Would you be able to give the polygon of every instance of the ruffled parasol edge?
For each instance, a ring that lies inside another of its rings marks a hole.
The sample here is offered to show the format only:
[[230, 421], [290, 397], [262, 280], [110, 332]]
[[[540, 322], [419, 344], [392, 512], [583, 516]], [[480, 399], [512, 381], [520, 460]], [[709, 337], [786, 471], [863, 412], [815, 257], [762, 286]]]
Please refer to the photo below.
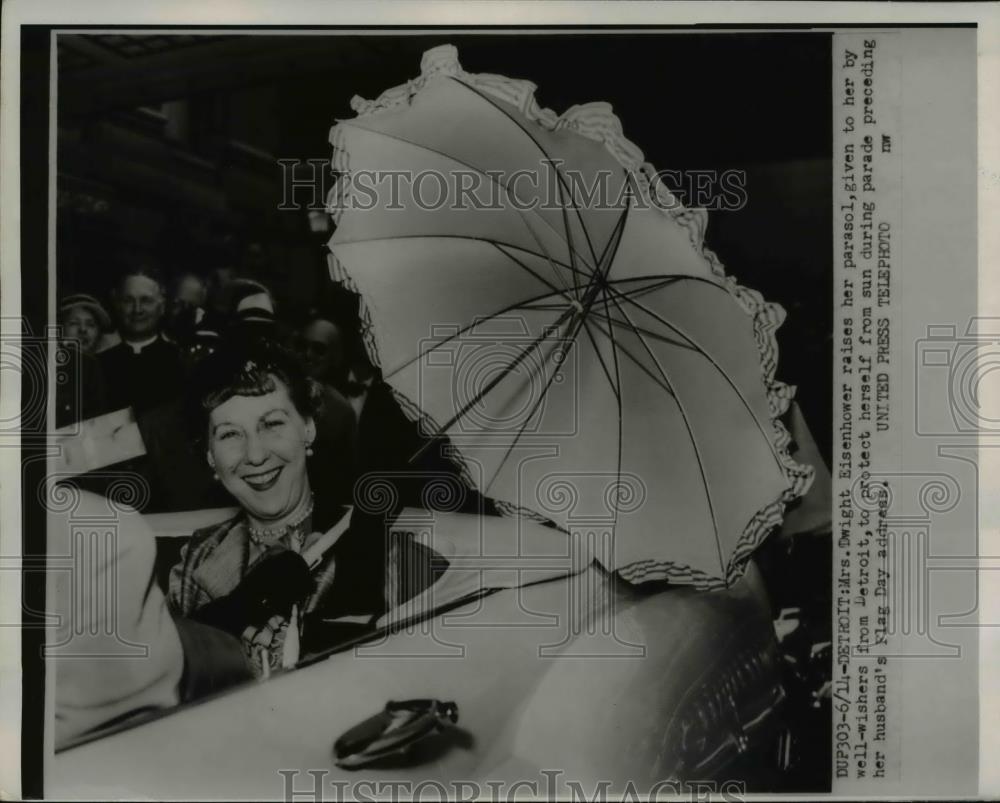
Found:
[[[772, 445], [789, 485], [780, 497], [756, 513], [747, 524], [734, 549], [723, 578], [714, 577], [692, 567], [668, 561], [644, 560], [616, 568], [619, 576], [632, 583], [659, 581], [681, 582], [705, 589], [725, 587], [739, 580], [745, 572], [749, 558], [773, 529], [782, 523], [786, 506], [807, 493], [814, 479], [814, 467], [796, 462], [789, 452], [791, 437], [780, 418], [786, 413], [797, 389], [776, 379], [778, 355], [776, 332], [785, 319], [785, 310], [776, 303], [765, 301], [759, 292], [739, 284], [726, 270], [714, 252], [703, 243], [707, 224], [707, 210], [686, 208], [662, 183], [650, 181], [658, 173], [653, 165], [645, 161], [643, 151], [626, 138], [621, 122], [607, 102], [596, 102], [574, 105], [560, 115], [538, 104], [535, 95], [538, 86], [531, 81], [486, 73], [467, 73], [461, 66], [455, 45], [441, 45], [423, 53], [420, 76], [386, 91], [373, 101], [354, 96], [350, 105], [359, 117], [406, 106], [431, 78], [453, 76], [517, 108], [526, 118], [550, 130], [567, 129], [602, 144], [631, 175], [645, 200], [687, 231], [693, 248], [708, 262], [712, 272], [752, 319], [772, 426]], [[361, 302], [365, 345], [374, 364], [379, 364], [370, 315]], [[329, 139], [334, 148], [334, 166], [345, 169], [344, 154], [339, 148], [339, 131], [334, 125]], [[349, 276], [331, 253], [330, 258], [331, 273], [352, 288]], [[425, 414], [410, 403], [403, 408], [423, 424], [428, 424]], [[524, 509], [510, 506], [511, 513], [526, 514]], [[460, 462], [462, 456], [455, 450], [453, 457]]]

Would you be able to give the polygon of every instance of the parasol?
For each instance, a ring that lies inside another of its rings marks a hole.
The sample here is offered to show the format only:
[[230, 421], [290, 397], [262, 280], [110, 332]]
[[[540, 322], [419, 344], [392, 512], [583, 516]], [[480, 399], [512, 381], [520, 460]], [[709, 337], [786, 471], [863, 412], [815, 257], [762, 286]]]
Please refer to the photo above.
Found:
[[357, 118], [341, 121], [330, 131], [339, 183], [328, 201], [337, 226], [329, 245], [331, 274], [361, 294], [367, 349], [407, 413], [431, 434], [446, 434], [472, 482], [511, 512], [531, 511], [590, 538], [601, 562], [631, 582], [662, 579], [713, 588], [735, 580], [754, 548], [781, 519], [785, 505], [808, 489], [812, 471], [788, 456], [789, 437], [779, 420], [794, 390], [774, 379], [777, 355], [774, 334], [784, 311], [732, 280], [703, 243], [705, 213], [683, 208], [652, 175], [606, 103], [578, 105], [559, 116], [536, 105], [532, 83], [461, 70], [454, 47], [443, 46], [424, 53], [421, 76], [373, 101], [353, 100]]

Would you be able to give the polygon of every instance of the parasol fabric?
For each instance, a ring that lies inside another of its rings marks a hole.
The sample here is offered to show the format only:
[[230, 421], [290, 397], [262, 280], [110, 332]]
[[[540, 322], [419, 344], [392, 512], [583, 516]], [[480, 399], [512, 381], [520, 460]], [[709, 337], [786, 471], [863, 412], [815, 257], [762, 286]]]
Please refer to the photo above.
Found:
[[775, 380], [777, 353], [774, 333], [785, 313], [727, 275], [713, 253], [704, 247], [705, 212], [686, 209], [663, 188], [606, 103], [575, 106], [560, 116], [537, 106], [531, 82], [464, 72], [452, 46], [425, 52], [420, 77], [369, 102], [354, 98], [356, 118], [339, 122], [331, 131], [334, 168], [342, 175], [328, 202], [337, 227], [329, 244], [332, 276], [361, 294], [368, 353], [407, 410], [431, 434], [446, 434], [472, 482], [511, 512], [533, 511], [570, 531], [588, 535], [597, 559], [629, 581], [664, 580], [714, 588], [736, 580], [753, 550], [782, 518], [785, 505], [808, 489], [813, 470], [790, 459], [788, 434], [779, 420], [795, 390]]

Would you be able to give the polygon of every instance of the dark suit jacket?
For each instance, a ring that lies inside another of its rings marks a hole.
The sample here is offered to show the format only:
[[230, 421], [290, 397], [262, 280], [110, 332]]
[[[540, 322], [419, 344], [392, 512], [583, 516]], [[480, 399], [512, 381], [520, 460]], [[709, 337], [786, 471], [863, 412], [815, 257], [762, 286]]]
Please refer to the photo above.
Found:
[[369, 389], [358, 425], [357, 476], [353, 494], [357, 512], [374, 512], [365, 501], [370, 495], [365, 492], [381, 476], [394, 487], [394, 504], [385, 513], [391, 515], [405, 507], [436, 508], [435, 499], [440, 499], [443, 484], [454, 494], [446, 509], [453, 512], [479, 513], [489, 515], [497, 515], [494, 503], [472, 488], [467, 478], [463, 478], [463, 467], [447, 436], [426, 434], [412, 417], [418, 409], [410, 404], [411, 416], [404, 411], [402, 401], [384, 381], [376, 381]]
[[333, 495], [338, 503], [347, 504], [351, 503], [351, 490], [355, 472], [355, 452], [357, 437], [357, 423], [354, 409], [339, 391], [329, 385], [323, 385], [322, 405], [315, 417], [317, 433], [313, 448], [314, 453], [309, 462], [309, 476], [313, 488], [323, 488], [324, 492]]
[[108, 404], [106, 383], [98, 358], [83, 352], [75, 345], [60, 345], [57, 357], [56, 386], [56, 427], [62, 428], [81, 421], [98, 416], [116, 409]]
[[173, 399], [184, 393], [184, 375], [179, 347], [159, 336], [156, 340], [143, 348], [137, 355], [125, 341], [99, 355], [108, 389], [109, 400], [113, 410], [131, 406], [135, 412], [141, 412]]

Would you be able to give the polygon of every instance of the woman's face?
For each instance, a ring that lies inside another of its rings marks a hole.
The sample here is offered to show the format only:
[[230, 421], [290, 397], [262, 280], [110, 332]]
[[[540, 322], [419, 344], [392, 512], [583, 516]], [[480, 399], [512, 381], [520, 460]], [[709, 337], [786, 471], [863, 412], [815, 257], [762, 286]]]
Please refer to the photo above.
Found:
[[62, 327], [63, 337], [68, 340], [77, 340], [82, 351], [89, 353], [94, 353], [96, 349], [100, 335], [100, 328], [96, 319], [90, 311], [83, 307], [74, 307], [65, 316]]
[[309, 491], [306, 463], [306, 450], [315, 438], [315, 425], [311, 418], [304, 418], [296, 409], [284, 383], [274, 377], [275, 391], [259, 396], [235, 396], [212, 410], [209, 420], [209, 441], [208, 460], [223, 485], [249, 514], [260, 521], [277, 520], [294, 510]]

